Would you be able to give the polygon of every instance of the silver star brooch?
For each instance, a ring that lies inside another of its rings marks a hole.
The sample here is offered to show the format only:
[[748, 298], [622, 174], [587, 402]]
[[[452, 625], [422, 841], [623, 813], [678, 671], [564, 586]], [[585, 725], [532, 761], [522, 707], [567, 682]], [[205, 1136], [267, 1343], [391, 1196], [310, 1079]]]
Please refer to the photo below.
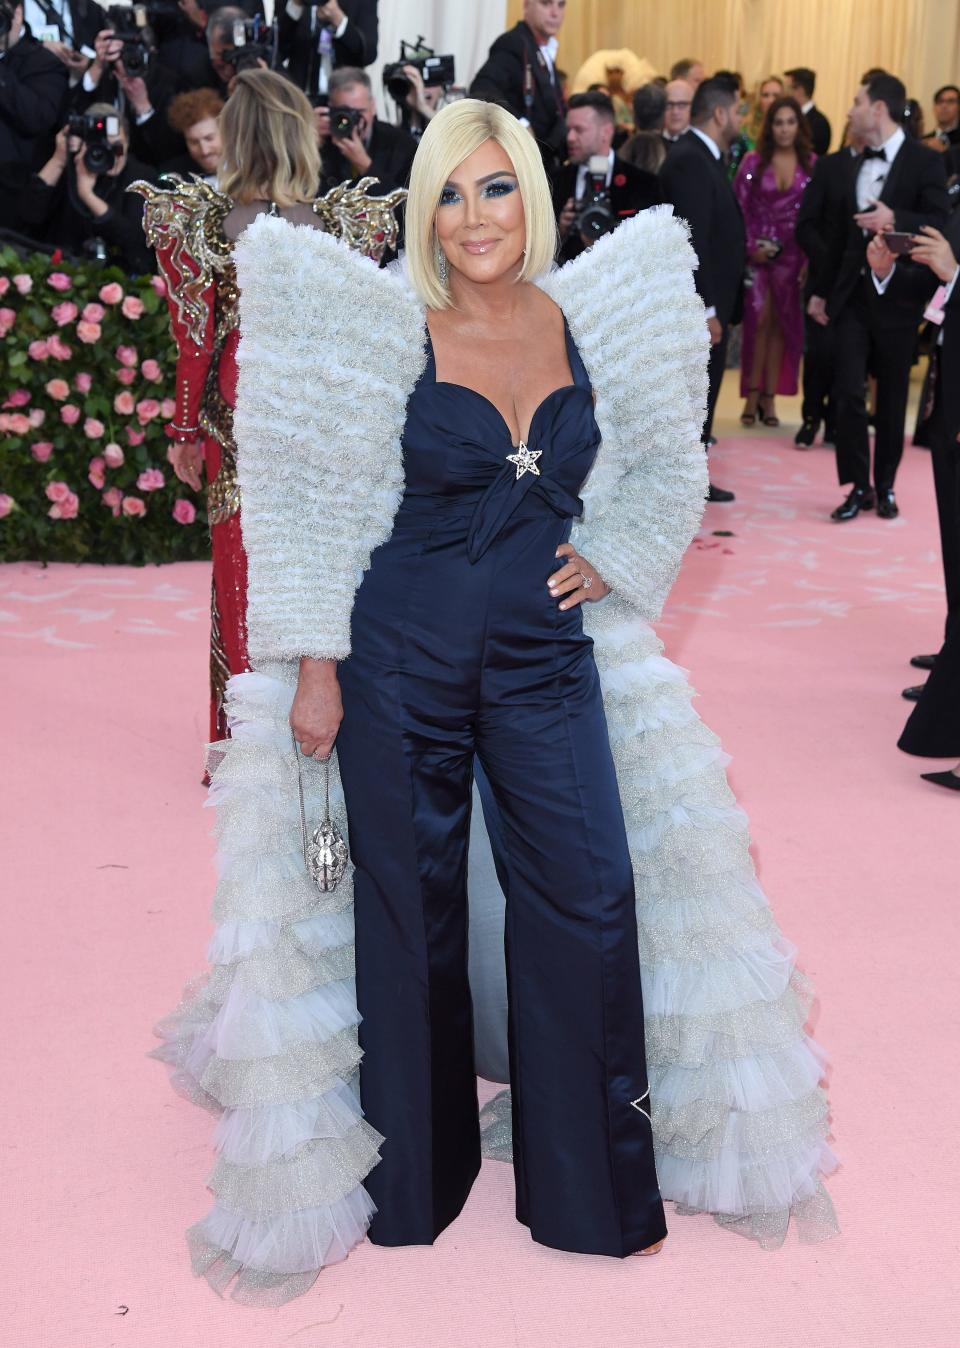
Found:
[[543, 451], [530, 451], [521, 439], [516, 453], [506, 456], [506, 460], [516, 465], [516, 479], [518, 480], [528, 471], [535, 475], [540, 476], [540, 471], [536, 465], [536, 460], [540, 458]]

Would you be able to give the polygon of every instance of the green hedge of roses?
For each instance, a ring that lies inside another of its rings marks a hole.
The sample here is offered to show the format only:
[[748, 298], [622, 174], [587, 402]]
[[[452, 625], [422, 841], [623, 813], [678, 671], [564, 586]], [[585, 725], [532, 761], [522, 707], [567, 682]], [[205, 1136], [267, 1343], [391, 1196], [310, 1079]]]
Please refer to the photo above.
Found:
[[207, 557], [210, 548], [202, 497], [177, 480], [168, 463], [164, 423], [172, 415], [175, 361], [162, 277], [129, 278], [116, 267], [65, 263], [56, 255], [23, 257], [10, 247], [1, 247], [0, 264], [0, 560], [61, 561], [142, 564]]

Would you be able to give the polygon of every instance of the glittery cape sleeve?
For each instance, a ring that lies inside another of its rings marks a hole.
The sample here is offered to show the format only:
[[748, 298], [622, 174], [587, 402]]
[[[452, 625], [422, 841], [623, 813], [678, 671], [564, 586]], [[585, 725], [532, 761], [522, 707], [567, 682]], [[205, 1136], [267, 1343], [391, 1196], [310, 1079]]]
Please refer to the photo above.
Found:
[[684, 225], [664, 206], [642, 212], [542, 282], [543, 287], [562, 308], [596, 391], [596, 417], [603, 437], [600, 452], [583, 492], [584, 518], [574, 529], [573, 542], [623, 598], [649, 621], [658, 617], [701, 516], [708, 484], [706, 459], [700, 439], [706, 404], [708, 341], [703, 305], [695, 291], [692, 274], [697, 262]]
[[388, 537], [404, 481], [400, 440], [408, 399], [425, 360], [423, 309], [404, 282], [324, 233], [263, 215], [243, 233], [235, 248], [240, 297], [239, 381], [234, 423], [243, 511], [243, 535], [249, 563], [248, 630], [252, 662], [348, 656], [350, 648], [350, 618], [354, 595], [372, 550]]

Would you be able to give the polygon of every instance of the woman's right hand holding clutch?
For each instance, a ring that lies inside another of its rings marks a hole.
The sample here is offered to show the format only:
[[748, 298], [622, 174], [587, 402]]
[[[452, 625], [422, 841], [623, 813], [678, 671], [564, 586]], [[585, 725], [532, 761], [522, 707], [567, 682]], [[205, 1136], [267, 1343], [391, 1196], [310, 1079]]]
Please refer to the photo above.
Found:
[[304, 755], [323, 760], [331, 754], [343, 715], [342, 701], [335, 660], [302, 657], [297, 688], [290, 714], [290, 723]]

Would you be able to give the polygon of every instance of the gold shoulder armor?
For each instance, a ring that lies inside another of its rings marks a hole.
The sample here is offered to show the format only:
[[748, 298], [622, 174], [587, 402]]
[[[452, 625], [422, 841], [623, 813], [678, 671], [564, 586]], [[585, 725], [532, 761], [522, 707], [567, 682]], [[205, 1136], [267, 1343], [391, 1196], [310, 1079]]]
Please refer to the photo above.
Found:
[[385, 250], [396, 246], [398, 227], [396, 208], [407, 196], [405, 189], [398, 189], [382, 196], [368, 196], [368, 189], [379, 181], [374, 177], [364, 177], [356, 181], [350, 180], [341, 183], [313, 203], [313, 209], [328, 231], [362, 253], [379, 261]]

